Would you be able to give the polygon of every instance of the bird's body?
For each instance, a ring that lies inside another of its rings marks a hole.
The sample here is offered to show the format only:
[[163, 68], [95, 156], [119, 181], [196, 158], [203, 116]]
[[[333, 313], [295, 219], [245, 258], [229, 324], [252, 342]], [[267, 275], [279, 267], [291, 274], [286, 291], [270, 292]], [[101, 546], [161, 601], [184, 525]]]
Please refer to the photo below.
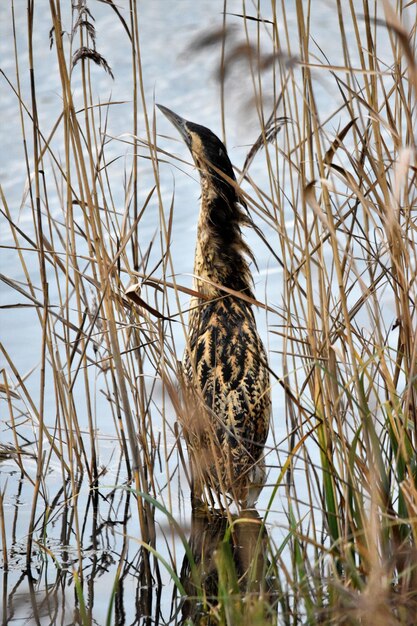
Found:
[[187, 347], [184, 359], [184, 368], [191, 408], [184, 426], [191, 463], [194, 500], [203, 499], [205, 493], [230, 494], [234, 501], [248, 505], [252, 491], [256, 494], [262, 486], [264, 470], [263, 449], [268, 434], [271, 402], [269, 373], [265, 351], [257, 330], [251, 305], [246, 296], [253, 299], [252, 278], [247, 259], [253, 256], [242, 236], [241, 227], [249, 221], [239, 204], [234, 173], [224, 145], [209, 129], [184, 120], [164, 107], [159, 107], [180, 131], [190, 149], [201, 176], [201, 204], [198, 224], [194, 271], [196, 290], [200, 295], [191, 302]]

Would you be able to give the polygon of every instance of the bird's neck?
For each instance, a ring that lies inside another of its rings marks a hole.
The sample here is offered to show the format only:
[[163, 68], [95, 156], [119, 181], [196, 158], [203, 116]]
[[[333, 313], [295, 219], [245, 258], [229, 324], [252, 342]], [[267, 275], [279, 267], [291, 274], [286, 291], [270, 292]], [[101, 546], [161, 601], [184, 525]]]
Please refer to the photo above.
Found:
[[225, 294], [216, 285], [220, 285], [252, 296], [252, 277], [246, 257], [252, 253], [242, 237], [241, 226], [245, 221], [245, 216], [236, 202], [235, 190], [231, 188], [234, 193], [228, 193], [225, 189], [217, 190], [202, 179], [202, 195], [198, 226], [194, 270], [196, 290], [211, 297], [217, 297]]

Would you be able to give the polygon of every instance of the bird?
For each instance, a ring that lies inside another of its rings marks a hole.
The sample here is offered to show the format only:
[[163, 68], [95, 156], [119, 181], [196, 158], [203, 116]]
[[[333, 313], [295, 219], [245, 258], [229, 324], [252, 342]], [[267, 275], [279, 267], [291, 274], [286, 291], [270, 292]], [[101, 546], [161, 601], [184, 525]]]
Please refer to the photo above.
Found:
[[254, 300], [253, 279], [249, 263], [256, 260], [243, 235], [242, 228], [251, 224], [225, 145], [210, 129], [182, 118], [163, 105], [156, 105], [179, 132], [189, 149], [200, 175], [201, 193], [193, 274], [195, 295], [190, 305], [187, 341], [182, 369], [188, 400], [187, 414], [182, 420], [190, 460], [191, 478], [191, 499], [193, 507], [203, 505], [223, 507], [232, 501], [242, 508], [254, 506], [265, 481], [264, 449], [269, 430], [271, 411], [271, 388], [267, 355], [258, 331], [252, 306]]

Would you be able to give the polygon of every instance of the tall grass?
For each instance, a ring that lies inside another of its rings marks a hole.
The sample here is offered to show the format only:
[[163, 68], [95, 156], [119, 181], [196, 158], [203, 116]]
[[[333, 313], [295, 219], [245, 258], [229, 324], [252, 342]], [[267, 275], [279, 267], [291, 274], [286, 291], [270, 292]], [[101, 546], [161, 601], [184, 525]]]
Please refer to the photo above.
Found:
[[[417, 80], [416, 51], [417, 7], [411, 2], [336, 1], [328, 4], [339, 30], [329, 34], [338, 44], [344, 63], [335, 65], [317, 44], [312, 27], [315, 2], [298, 1], [256, 5], [243, 1], [239, 15], [231, 15], [226, 1], [221, 32], [203, 31], [192, 49], [195, 57], [209, 46], [219, 46], [222, 112], [231, 72], [243, 72], [252, 87], [251, 100], [259, 121], [259, 136], [239, 173], [245, 200], [272, 259], [266, 308], [269, 336], [280, 349], [269, 353], [273, 384], [285, 398], [285, 415], [274, 414], [275, 422], [286, 420], [288, 438], [284, 449], [271, 435], [267, 458], [273, 483], [267, 508], [259, 517], [193, 518], [189, 542], [180, 510], [188, 505], [187, 458], [180, 432], [186, 406], [178, 388], [179, 345], [183, 345], [190, 288], [177, 278], [171, 251], [175, 200], [162, 192], [159, 159], [175, 161], [158, 132], [142, 76], [140, 4], [132, 0], [123, 9], [109, 0], [108, 9], [122, 25], [131, 49], [131, 150], [126, 164], [123, 208], [116, 204], [106, 130], [118, 101], [96, 102], [92, 63], [111, 73], [108, 61], [99, 53], [101, 32], [94, 32], [94, 4], [81, 1], [73, 8], [70, 25], [64, 21], [60, 0], [50, 0], [51, 38], [60, 78], [62, 111], [49, 131], [41, 127], [33, 38], [35, 2], [27, 1], [30, 101], [23, 96], [17, 35], [14, 40], [15, 76], [2, 72], [2, 83], [14, 93], [27, 174], [26, 202], [31, 209], [31, 223], [20, 224], [16, 210], [1, 190], [1, 228], [7, 228], [18, 271], [1, 279], [12, 293], [33, 310], [34, 335], [39, 342], [39, 365], [31, 373], [22, 370], [6, 336], [1, 346], [4, 366], [1, 385], [3, 431], [8, 433], [10, 446], [2, 445], [2, 459], [13, 459], [24, 483], [31, 486], [31, 510], [24, 533], [27, 571], [40, 553], [56, 562], [55, 591], [74, 583], [78, 623], [93, 623], [97, 559], [89, 570], [90, 535], [96, 556], [104, 530], [115, 510], [122, 512], [114, 587], [109, 597], [109, 622], [122, 614], [123, 583], [129, 574], [137, 578], [136, 617], [149, 623], [164, 602], [162, 581], [170, 574], [185, 619], [216, 624], [353, 624], [412, 625], [417, 614], [416, 353], [416, 157], [414, 131]], [[114, 480], [106, 480], [97, 435], [104, 396], [122, 460]], [[10, 483], [0, 491], [0, 528], [6, 570], [19, 539], [14, 528], [9, 535], [5, 512]], [[47, 541], [56, 519], [61, 518], [61, 543], [76, 548], [66, 569]], [[157, 207], [159, 240], [143, 242], [141, 227], [149, 206]], [[149, 160], [154, 181], [144, 190], [137, 171], [141, 157]], [[252, 176], [254, 164], [263, 164], [266, 183], [262, 188]], [[129, 537], [140, 541], [137, 559], [127, 558]], [[48, 483], [51, 472], [59, 472], [61, 482], [54, 498]], [[278, 536], [274, 529], [277, 508], [286, 514]], [[79, 504], [81, 485], [88, 482], [88, 501]], [[118, 486], [100, 503], [106, 483]], [[291, 37], [291, 17], [295, 16], [298, 38]], [[282, 290], [273, 280], [282, 272]], [[14, 4], [9, 17], [15, 29]], [[93, 519], [88, 540], [85, 529]], [[185, 550], [182, 569], [178, 557]]]

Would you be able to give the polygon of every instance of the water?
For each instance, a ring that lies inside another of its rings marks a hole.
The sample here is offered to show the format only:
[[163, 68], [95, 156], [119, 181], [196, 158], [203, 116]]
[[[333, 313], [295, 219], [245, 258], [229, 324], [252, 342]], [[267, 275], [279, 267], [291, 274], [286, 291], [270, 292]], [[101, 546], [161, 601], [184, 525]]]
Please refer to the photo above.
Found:
[[[8, 541], [10, 570], [3, 577], [3, 623], [71, 623], [76, 605], [72, 573], [79, 560], [73, 525], [77, 524], [83, 541], [84, 592], [97, 624], [105, 623], [117, 566], [121, 563], [121, 582], [116, 599], [116, 624], [140, 623], [147, 611], [172, 623], [179, 619], [177, 600], [172, 603], [174, 586], [169, 569], [159, 562], [160, 579], [151, 593], [148, 587], [133, 496], [123, 486], [126, 474], [108, 401], [101, 392], [102, 380], [91, 371], [88, 375], [93, 392], [100, 466], [105, 468], [97, 492], [89, 493], [86, 477], [77, 484], [62, 486], [61, 465], [51, 461], [46, 484], [42, 486], [51, 507], [46, 525], [45, 513], [40, 510], [36, 528], [40, 546], [34, 546], [31, 576], [27, 576], [25, 550], [33, 487], [27, 480], [22, 481], [14, 458], [6, 459], [0, 465]], [[154, 102], [162, 103], [186, 118], [205, 125], [221, 135], [219, 84], [217, 78], [220, 54], [218, 45], [194, 51], [191, 44], [202, 34], [222, 27], [223, 0], [180, 0], [174, 7], [166, 0], [139, 3], [139, 24], [145, 98], [151, 116]], [[91, 2], [97, 34], [97, 48], [113, 69], [114, 81], [100, 67], [91, 67], [96, 102], [118, 101], [111, 107], [106, 133], [112, 140], [107, 147], [107, 162], [116, 159], [108, 169], [116, 209], [124, 213], [125, 166], [131, 155], [131, 96], [130, 51], [123, 27], [108, 5]], [[199, 188], [198, 178], [190, 163], [178, 166], [168, 159], [160, 164], [161, 189], [165, 208], [169, 207], [175, 187], [172, 258], [179, 282], [191, 287]], [[1, 76], [0, 119], [8, 122], [3, 132], [0, 159], [0, 180], [14, 222], [31, 237], [34, 233], [27, 192], [25, 163], [16, 95]], [[49, 50], [50, 15], [47, 1], [35, 3], [34, 53], [39, 122], [44, 136], [48, 138], [61, 109], [61, 89], [55, 50]], [[2, 308], [1, 336], [6, 350], [24, 379], [30, 396], [39, 397], [39, 368], [41, 333], [35, 308]], [[228, 149], [232, 162], [240, 166], [260, 130], [251, 96], [251, 77], [236, 66], [229, 78], [225, 107]], [[281, 305], [282, 276], [271, 254], [253, 232], [246, 234], [260, 267], [255, 276], [257, 298], [276, 307]], [[177, 517], [186, 536], [191, 527], [186, 481], [179, 468], [170, 484], [172, 499], [168, 506], [166, 467], [155, 460], [155, 478], [160, 489], [160, 502]], [[328, 32], [336, 29], [337, 17], [329, 2], [318, 0], [311, 20], [318, 51], [321, 47], [334, 65], [342, 62], [338, 38], [329, 38]], [[157, 549], [175, 571], [179, 573], [184, 552], [178, 529], [173, 529], [164, 511], [156, 511]], [[16, 32], [23, 101], [30, 107], [30, 87], [28, 70], [25, 2], [15, 2]], [[11, 7], [6, 1], [0, 4], [0, 43], [1, 69], [15, 85]], [[1, 273], [16, 281], [26, 281], [5, 218], [0, 217]], [[179, 141], [166, 119], [155, 111], [159, 146], [190, 162], [186, 147]], [[270, 321], [262, 311], [257, 311], [258, 325], [271, 353], [270, 366], [278, 376], [282, 373], [280, 357], [281, 339], [270, 331]], [[284, 461], [287, 448], [284, 399], [280, 386], [275, 384], [273, 393], [275, 442], [279, 442]], [[160, 229], [158, 204], [152, 199], [141, 222], [140, 244], [143, 251]], [[268, 519], [268, 532], [280, 544], [287, 521], [278, 495]], [[318, 73], [318, 102], [323, 119], [336, 108], [337, 96], [329, 97], [330, 81]], [[149, 160], [139, 160], [139, 207], [154, 183]], [[263, 153], [259, 155], [251, 168], [251, 175], [261, 189], [269, 189]], [[2, 282], [0, 297], [2, 306], [29, 303], [19, 292]], [[55, 396], [52, 381], [48, 379], [45, 400], [45, 421], [50, 427], [55, 421]], [[60, 208], [59, 189], [50, 189], [49, 203], [57, 220], [65, 220]], [[36, 254], [24, 253], [35, 287], [40, 288]], [[297, 38], [295, 7], [286, 2], [289, 27], [295, 50]], [[6, 422], [9, 418], [3, 405], [1, 444], [14, 443]], [[73, 82], [75, 105], [82, 107], [80, 73], [76, 67]], [[29, 445], [24, 467], [31, 476], [36, 475], [36, 459]], [[53, 138], [55, 154], [63, 154], [62, 126]], [[166, 444], [177, 464], [175, 435], [168, 430]], [[257, 218], [272, 246], [278, 247], [276, 234]], [[271, 32], [265, 24], [262, 37], [265, 52], [271, 50]], [[272, 489], [265, 488], [258, 508], [261, 513], [266, 508]], [[242, 13], [241, 1], [228, 1], [228, 13]], [[83, 386], [75, 385], [74, 401], [84, 405]], [[185, 337], [179, 328], [175, 339], [178, 353], [182, 352]], [[63, 21], [70, 30], [69, 3], [63, 3]], [[161, 257], [157, 242], [150, 256], [150, 266]], [[275, 456], [269, 482], [273, 485], [279, 470]], [[272, 85], [264, 84], [265, 100], [272, 102]], [[23, 428], [30, 442], [34, 440], [34, 431], [29, 423]], [[262, 3], [263, 17], [272, 18], [269, 3]], [[117, 4], [128, 21], [128, 2]], [[139, 118], [139, 137], [145, 138], [144, 119]], [[155, 432], [162, 436], [163, 426], [156, 419]], [[240, 27], [241, 19], [229, 17], [230, 22]], [[57, 303], [57, 292], [50, 292], [51, 302]], [[151, 385], [153, 372], [149, 371], [147, 384]], [[128, 546], [124, 546], [124, 536], [129, 536]], [[347, 22], [347, 36], [353, 32]], [[8, 368], [2, 356], [2, 367]]]

